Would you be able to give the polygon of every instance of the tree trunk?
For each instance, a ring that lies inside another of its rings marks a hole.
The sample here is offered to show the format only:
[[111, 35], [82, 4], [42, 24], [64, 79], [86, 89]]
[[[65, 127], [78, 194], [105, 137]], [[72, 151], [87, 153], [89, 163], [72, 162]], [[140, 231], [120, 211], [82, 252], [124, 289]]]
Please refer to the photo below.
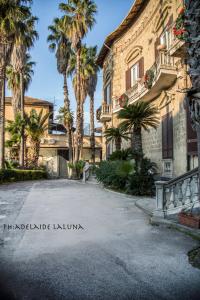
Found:
[[121, 138], [119, 137], [115, 139], [115, 145], [116, 151], [120, 151], [121, 149]]
[[81, 143], [81, 134], [82, 136], [81, 129], [81, 122], [82, 124], [81, 116], [82, 118], [81, 111], [81, 106], [80, 81], [80, 58], [81, 48], [79, 47], [76, 54], [76, 64], [77, 82], [77, 102], [76, 121], [76, 127], [75, 146], [75, 161], [77, 162], [79, 159]]
[[142, 153], [142, 139], [141, 132], [141, 128], [137, 128], [135, 129], [134, 127], [133, 132], [133, 150], [137, 152]]
[[29, 156], [29, 158], [31, 162], [31, 166], [35, 167], [36, 168], [38, 167], [38, 163], [40, 148], [40, 141], [30, 141]]
[[[23, 121], [24, 118], [24, 85], [23, 72], [20, 72], [20, 101], [21, 117]], [[24, 166], [24, 158], [25, 154], [24, 139], [24, 127], [23, 125], [22, 130], [21, 142], [20, 149], [20, 164], [23, 169]]]
[[[69, 148], [69, 161], [71, 162], [73, 161], [73, 157], [72, 136], [72, 122], [69, 120], [67, 120], [66, 125], [67, 132], [67, 136]], [[69, 112], [70, 114], [70, 105], [68, 93], [67, 78], [66, 73], [62, 76], [64, 76], [64, 84], [63, 88], [64, 92], [64, 107], [65, 111]]]
[[0, 169], [4, 169], [5, 159], [5, 70], [6, 69], [2, 70], [2, 78], [0, 78]]
[[92, 163], [95, 163], [95, 134], [94, 117], [94, 96], [93, 94], [91, 98], [90, 96], [90, 141], [91, 153], [91, 157]]

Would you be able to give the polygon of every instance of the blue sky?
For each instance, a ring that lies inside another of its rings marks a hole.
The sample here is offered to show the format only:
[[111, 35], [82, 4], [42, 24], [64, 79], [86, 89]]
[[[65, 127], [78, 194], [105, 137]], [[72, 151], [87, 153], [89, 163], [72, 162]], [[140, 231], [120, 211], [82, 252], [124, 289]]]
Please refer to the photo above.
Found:
[[[32, 60], [36, 62], [35, 73], [27, 95], [47, 100], [56, 103], [55, 109], [58, 110], [59, 107], [63, 105], [63, 96], [62, 91], [63, 81], [62, 76], [57, 73], [55, 55], [48, 50], [48, 45], [46, 41], [48, 33], [48, 25], [52, 24], [52, 19], [60, 15], [58, 8], [58, 4], [61, 2], [66, 2], [66, 0], [33, 0], [33, 14], [39, 18], [39, 21], [37, 25], [37, 29], [39, 33], [39, 40], [35, 43], [35, 47], [31, 52]], [[91, 32], [86, 37], [85, 41], [89, 46], [97, 45], [99, 51], [106, 36], [116, 28], [127, 14], [134, 1], [132, 0], [95, 0], [98, 7], [98, 13], [96, 17], [96, 24]], [[95, 97], [95, 108], [100, 107], [102, 96], [102, 78], [100, 73], [99, 77], [97, 89]], [[71, 84], [71, 78], [68, 79], [70, 93], [70, 97], [72, 110], [75, 110], [76, 106], [76, 102]], [[85, 104], [85, 120], [88, 121], [88, 113], [89, 111], [88, 98]]]

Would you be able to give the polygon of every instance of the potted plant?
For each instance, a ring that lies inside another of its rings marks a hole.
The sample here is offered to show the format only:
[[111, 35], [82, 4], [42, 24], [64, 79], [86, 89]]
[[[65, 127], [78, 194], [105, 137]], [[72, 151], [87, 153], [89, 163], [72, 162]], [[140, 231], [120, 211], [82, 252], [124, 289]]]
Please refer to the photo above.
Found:
[[122, 106], [122, 108], [126, 106], [127, 106], [128, 102], [128, 100], [129, 100], [127, 95], [126, 94], [122, 94], [124, 95], [121, 95], [119, 99], [119, 104], [121, 108]]
[[185, 19], [185, 9], [184, 7], [180, 7], [178, 11], [178, 18], [176, 20], [175, 24], [173, 28], [173, 33], [176, 38], [180, 40], [185, 40], [187, 35], [187, 31], [185, 29], [185, 23], [184, 25]]
[[146, 88], [150, 89], [152, 87], [153, 81], [155, 76], [153, 70], [150, 69], [146, 71], [144, 79], [144, 84]]
[[178, 219], [180, 224], [193, 228], [200, 229], [200, 214], [198, 213], [193, 213], [193, 206], [189, 211], [187, 210], [182, 210], [178, 215]]

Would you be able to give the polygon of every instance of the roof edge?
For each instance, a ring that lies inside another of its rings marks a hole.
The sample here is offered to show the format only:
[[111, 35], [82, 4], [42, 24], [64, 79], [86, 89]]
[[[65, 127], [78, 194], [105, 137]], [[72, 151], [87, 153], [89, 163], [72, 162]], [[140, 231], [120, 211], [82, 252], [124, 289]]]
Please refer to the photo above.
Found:
[[144, 7], [149, 1], [150, 0], [135, 0], [134, 4], [132, 6], [127, 15], [123, 20], [116, 30], [109, 34], [104, 41], [103, 45], [98, 55], [97, 62], [97, 63], [101, 68], [103, 67], [103, 63], [108, 52], [111, 47], [116, 39], [120, 37], [123, 33], [127, 31], [130, 25], [134, 23]]

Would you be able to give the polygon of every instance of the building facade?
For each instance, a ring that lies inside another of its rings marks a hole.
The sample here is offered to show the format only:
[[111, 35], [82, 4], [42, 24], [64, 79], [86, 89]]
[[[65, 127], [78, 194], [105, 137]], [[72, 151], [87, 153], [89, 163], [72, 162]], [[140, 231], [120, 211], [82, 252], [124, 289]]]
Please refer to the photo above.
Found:
[[[65, 177], [67, 173], [68, 149], [68, 144], [66, 132], [65, 128], [60, 124], [54, 123], [53, 118], [53, 114], [54, 108], [52, 103], [47, 101], [30, 97], [25, 97], [25, 111], [28, 115], [33, 108], [39, 113], [42, 109], [44, 115], [47, 113], [51, 113], [51, 114], [47, 122], [49, 123], [49, 128], [41, 140], [40, 149], [39, 164], [46, 167], [49, 173], [53, 177]], [[84, 136], [83, 141], [83, 148], [82, 159], [91, 161], [90, 136]], [[95, 136], [95, 158], [96, 162], [100, 162], [102, 153], [102, 136]], [[6, 97], [5, 106], [5, 115], [6, 121], [14, 119], [11, 97]], [[10, 160], [10, 152], [8, 147], [6, 150], [6, 159]], [[10, 134], [6, 133], [6, 140], [9, 140], [9, 135]], [[27, 148], [29, 145], [27, 142]]]
[[[117, 127], [120, 121], [117, 117], [118, 112], [122, 109], [119, 99], [121, 95], [126, 95], [128, 99], [128, 104], [132, 104], [138, 101], [149, 101], [158, 107], [159, 111], [160, 124], [157, 129], [149, 129], [149, 131], [142, 131], [142, 137], [143, 149], [145, 156], [149, 158], [157, 164], [161, 176], [168, 177], [176, 177], [197, 166], [197, 146], [196, 133], [193, 131], [187, 110], [184, 104], [184, 92], [190, 85], [190, 81], [187, 74], [186, 55], [186, 48], [185, 41], [177, 38], [174, 34], [174, 29], [175, 23], [183, 8], [183, 2], [180, 0], [136, 0], [133, 5], [127, 16], [116, 30], [107, 37], [98, 57], [98, 64], [103, 68], [103, 98], [102, 105], [97, 113], [98, 120], [102, 123], [104, 132], [106, 128], [113, 127]], [[105, 159], [115, 150], [114, 143], [107, 144], [103, 138], [103, 159]], [[130, 147], [130, 142], [123, 142], [122, 147], [125, 148]], [[147, 74], [151, 80], [147, 81]]]

